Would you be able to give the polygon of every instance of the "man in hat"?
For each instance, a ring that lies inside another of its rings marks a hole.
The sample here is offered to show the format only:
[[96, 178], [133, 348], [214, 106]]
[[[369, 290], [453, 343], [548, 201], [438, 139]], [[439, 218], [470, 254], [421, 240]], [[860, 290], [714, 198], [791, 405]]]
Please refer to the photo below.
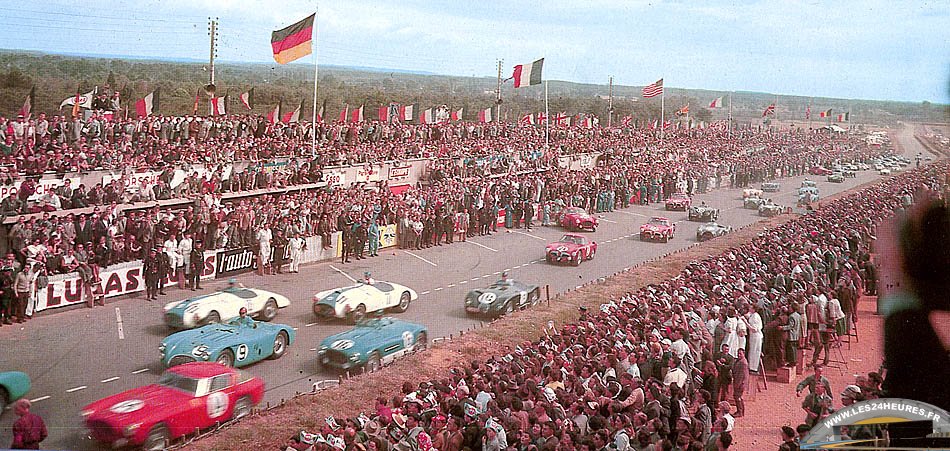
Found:
[[157, 299], [157, 295], [159, 291], [159, 286], [162, 273], [161, 265], [161, 258], [159, 257], [157, 249], [153, 247], [148, 250], [148, 254], [143, 263], [143, 272], [146, 288], [146, 299], [150, 301]]
[[196, 240], [190, 252], [189, 263], [190, 270], [189, 274], [191, 289], [193, 291], [200, 289], [200, 281], [204, 268], [204, 250], [203, 241]]

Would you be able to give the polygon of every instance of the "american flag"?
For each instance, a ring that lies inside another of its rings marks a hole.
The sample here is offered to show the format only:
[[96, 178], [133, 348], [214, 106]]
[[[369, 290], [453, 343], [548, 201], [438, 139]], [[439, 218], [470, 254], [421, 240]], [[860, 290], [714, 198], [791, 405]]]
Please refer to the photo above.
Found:
[[771, 104], [763, 111], [763, 115], [761, 116], [765, 117], [769, 115], [774, 115], [775, 109], [775, 103]]
[[663, 79], [659, 79], [658, 81], [650, 85], [646, 86], [642, 89], [642, 94], [644, 98], [648, 98], [663, 94]]

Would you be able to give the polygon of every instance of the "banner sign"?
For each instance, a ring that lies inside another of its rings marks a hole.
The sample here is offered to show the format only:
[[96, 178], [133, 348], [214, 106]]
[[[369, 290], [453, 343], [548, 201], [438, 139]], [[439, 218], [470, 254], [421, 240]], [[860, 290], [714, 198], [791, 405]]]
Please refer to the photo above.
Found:
[[[82, 295], [84, 284], [76, 272], [61, 276], [54, 276], [47, 287], [38, 291], [38, 296], [36, 309], [37, 311], [77, 304], [83, 302]], [[120, 268], [100, 271], [100, 280], [99, 284], [100, 292], [107, 298], [129, 294], [145, 290], [145, 283], [142, 273], [143, 266], [142, 262], [138, 261]], [[215, 269], [216, 251], [205, 251], [204, 256], [204, 267], [201, 280], [211, 279], [215, 278]], [[166, 277], [162, 282], [165, 287], [177, 285], [177, 280], [170, 280]]]
[[356, 182], [359, 183], [372, 182], [376, 182], [380, 180], [380, 172], [379, 168], [372, 165], [365, 165], [358, 168], [356, 175]]
[[328, 186], [341, 186], [345, 185], [346, 181], [346, 173], [342, 170], [331, 170], [324, 172], [324, 180], [327, 182]]
[[220, 278], [227, 277], [252, 271], [257, 269], [257, 254], [249, 247], [248, 246], [217, 252], [215, 277]]
[[388, 180], [393, 181], [400, 181], [405, 179], [409, 177], [412, 166], [411, 165], [407, 166], [394, 166], [389, 169], [389, 175]]
[[[65, 180], [70, 180], [70, 186], [74, 189], [80, 185], [80, 177], [68, 177], [63, 179], [41, 179], [36, 181], [35, 189], [35, 193], [30, 196], [28, 200], [33, 201], [37, 201], [50, 190], [54, 189], [65, 184]], [[12, 185], [8, 185], [0, 186], [0, 200], [10, 196], [15, 196], [23, 182], [22, 180], [18, 180]]]

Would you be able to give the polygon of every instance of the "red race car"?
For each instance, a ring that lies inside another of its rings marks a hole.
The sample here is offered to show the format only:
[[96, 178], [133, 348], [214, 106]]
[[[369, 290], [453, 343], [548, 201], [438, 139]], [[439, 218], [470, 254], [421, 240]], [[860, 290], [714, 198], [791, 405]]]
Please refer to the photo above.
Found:
[[578, 234], [568, 233], [563, 236], [560, 240], [547, 245], [545, 251], [545, 255], [547, 263], [559, 263], [568, 262], [577, 267], [583, 260], [591, 260], [596, 252], [597, 248], [597, 243], [592, 241], [588, 241], [586, 237]]
[[264, 393], [264, 382], [235, 369], [211, 362], [192, 362], [169, 368], [157, 383], [137, 388], [105, 398], [87, 405], [81, 413], [92, 437], [98, 441], [117, 447], [130, 445], [141, 446], [147, 450], [163, 450], [172, 440], [199, 429], [204, 429], [231, 419], [242, 417], [250, 413], [252, 408], [260, 402]]
[[596, 217], [592, 216], [582, 208], [578, 207], [567, 207], [558, 214], [558, 224], [567, 229], [573, 231], [578, 231], [589, 230], [595, 232], [598, 225], [598, 221]]
[[674, 237], [675, 229], [676, 227], [669, 218], [661, 217], [654, 217], [646, 224], [640, 226], [640, 241], [650, 240], [667, 242]]
[[673, 193], [670, 198], [666, 200], [665, 206], [666, 210], [671, 211], [687, 211], [691, 205], [691, 198], [685, 193]]
[[825, 168], [820, 166], [814, 166], [809, 169], [809, 173], [813, 175], [825, 176], [833, 173], [834, 172], [830, 169]]

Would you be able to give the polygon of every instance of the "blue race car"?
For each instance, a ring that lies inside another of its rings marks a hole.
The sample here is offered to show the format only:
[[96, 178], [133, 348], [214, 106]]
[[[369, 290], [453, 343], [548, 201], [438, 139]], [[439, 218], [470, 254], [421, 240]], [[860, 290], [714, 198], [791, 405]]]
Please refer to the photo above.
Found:
[[211, 324], [195, 329], [180, 331], [165, 338], [159, 348], [165, 368], [196, 361], [213, 361], [231, 367], [243, 367], [267, 358], [276, 359], [281, 357], [295, 338], [295, 332], [291, 326], [255, 321], [248, 318], [243, 320], [239, 318], [225, 324]]
[[1, 416], [7, 404], [11, 403], [23, 397], [31, 389], [31, 382], [27, 374], [17, 371], [11, 371], [9, 372], [0, 372], [0, 414]]
[[422, 325], [388, 317], [368, 319], [361, 321], [353, 328], [347, 331], [327, 337], [321, 343], [318, 353], [318, 362], [324, 366], [347, 370], [363, 367], [367, 373], [378, 370], [382, 365], [410, 352], [425, 349], [427, 345], [427, 328]]

